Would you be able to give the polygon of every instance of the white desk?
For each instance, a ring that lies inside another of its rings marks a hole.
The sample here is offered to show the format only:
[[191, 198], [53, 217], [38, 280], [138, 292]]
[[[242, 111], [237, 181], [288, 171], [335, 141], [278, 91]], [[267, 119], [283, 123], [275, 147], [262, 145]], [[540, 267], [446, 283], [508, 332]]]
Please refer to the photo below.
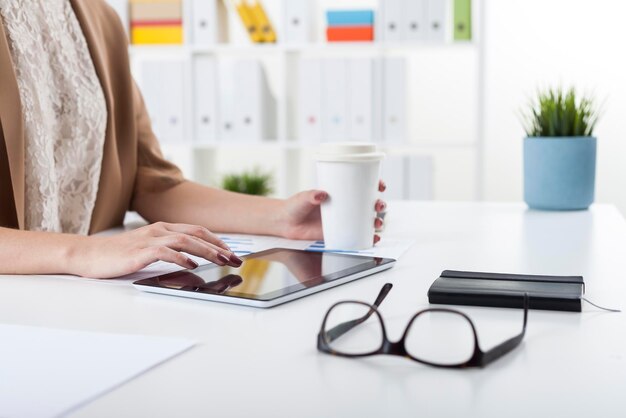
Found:
[[[485, 369], [472, 370], [440, 370], [399, 358], [381, 357], [353, 361], [316, 352], [316, 336], [324, 311], [335, 301], [346, 299], [373, 301], [383, 283], [394, 282], [394, 288], [381, 307], [391, 338], [396, 338], [412, 313], [427, 306], [427, 288], [443, 269], [574, 275], [584, 274], [588, 297], [596, 303], [626, 309], [626, 223], [614, 207], [597, 205], [589, 211], [565, 213], [532, 212], [520, 204], [391, 203], [387, 235], [418, 240], [393, 270], [268, 310], [139, 293], [130, 287], [35, 277], [0, 277], [0, 322], [99, 331], [185, 337], [198, 340], [201, 344], [187, 353], [134, 380], [82, 409], [75, 417], [186, 417], [190, 416], [237, 417], [385, 417], [390, 416], [423, 417], [622, 417], [626, 416], [626, 313], [605, 313], [585, 304], [583, 313], [530, 311], [527, 336], [519, 348]], [[522, 317], [520, 310], [459, 307], [475, 320], [483, 349], [519, 332]]]

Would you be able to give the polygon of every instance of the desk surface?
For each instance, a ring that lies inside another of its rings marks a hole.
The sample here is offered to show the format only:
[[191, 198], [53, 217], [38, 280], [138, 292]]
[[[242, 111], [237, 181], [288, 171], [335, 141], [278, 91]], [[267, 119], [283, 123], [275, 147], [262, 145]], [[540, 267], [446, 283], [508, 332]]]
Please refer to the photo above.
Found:
[[[443, 269], [585, 276], [588, 297], [596, 303], [626, 309], [626, 224], [614, 206], [594, 205], [590, 211], [559, 213], [529, 211], [521, 204], [396, 203], [390, 205], [386, 234], [391, 237], [416, 239], [416, 243], [392, 270], [268, 310], [141, 293], [130, 287], [41, 277], [0, 277], [0, 322], [95, 331], [186, 337], [199, 341], [198, 346], [86, 406], [75, 417], [112, 416], [318, 417], [453, 416], [491, 417], [544, 416], [617, 417], [626, 414], [626, 313], [605, 313], [585, 304], [583, 313], [530, 311], [527, 335], [520, 348], [482, 370], [444, 370], [429, 368], [401, 358], [379, 357], [356, 360], [338, 358], [316, 352], [315, 340], [323, 314], [332, 302], [345, 299], [373, 300], [383, 283], [392, 282], [395, 286], [381, 307], [391, 339], [396, 339], [412, 313], [427, 306], [427, 288]], [[519, 331], [522, 311], [492, 308], [460, 307], [475, 320], [482, 347], [487, 348]]]

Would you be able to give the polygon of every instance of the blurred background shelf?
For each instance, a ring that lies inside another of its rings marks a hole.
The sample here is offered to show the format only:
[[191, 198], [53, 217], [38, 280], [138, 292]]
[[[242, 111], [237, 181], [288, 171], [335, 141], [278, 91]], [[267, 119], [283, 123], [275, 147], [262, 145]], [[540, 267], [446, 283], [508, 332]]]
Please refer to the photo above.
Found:
[[[189, 149], [204, 149], [208, 150], [221, 149], [252, 150], [259, 148], [270, 149], [278, 151], [289, 150], [310, 152], [319, 149], [319, 142], [303, 142], [295, 140], [274, 140], [270, 139], [259, 141], [242, 141], [220, 142], [197, 142], [191, 141], [175, 143], [166, 143], [162, 145], [172, 149], [188, 150]], [[419, 142], [400, 144], [390, 144], [382, 143], [378, 144], [379, 148], [386, 151], [403, 152], [438, 149], [465, 148], [474, 148], [476, 144], [469, 142], [429, 142]]]
[[[300, 138], [298, 126], [298, 78], [301, 60], [344, 58], [405, 58], [407, 63], [407, 145], [385, 146], [391, 155], [424, 156], [423, 165], [432, 175], [431, 199], [462, 200], [520, 201], [523, 196], [522, 126], [518, 111], [539, 88], [550, 86], [573, 86], [580, 92], [592, 92], [598, 101], [606, 103], [597, 132], [600, 141], [596, 189], [598, 202], [615, 203], [626, 215], [626, 167], [623, 163], [626, 147], [623, 118], [626, 108], [625, 62], [617, 52], [623, 49], [623, 39], [618, 35], [622, 17], [626, 12], [626, 3], [603, 0], [566, 0], [510, 2], [483, 0], [471, 0], [471, 40], [453, 40], [449, 32], [446, 41], [398, 41], [380, 37], [376, 30], [374, 43], [346, 43], [329, 45], [325, 37], [326, 22], [325, 11], [331, 9], [374, 9], [374, 24], [391, 22], [381, 18], [378, 8], [382, 5], [413, 7], [431, 0], [262, 0], [278, 36], [278, 44], [256, 45], [250, 41], [236, 12], [230, 5], [216, 22], [226, 27], [225, 37], [207, 36], [216, 21], [193, 12], [194, 5], [225, 5], [222, 0], [180, 0], [184, 38], [183, 46], [131, 46], [129, 50], [136, 77], [140, 79], [140, 62], [145, 59], [194, 61], [212, 59], [217, 63], [227, 60], [255, 59], [261, 63], [271, 92], [276, 99], [276, 131], [270, 138]], [[221, 141], [204, 149], [186, 145], [175, 157], [180, 165], [195, 163], [204, 170], [182, 167], [199, 181], [217, 185], [224, 172], [240, 171], [256, 165], [273, 170], [275, 176], [290, 176], [290, 180], [278, 179], [275, 195], [282, 196], [314, 184], [295, 164], [296, 157], [315, 151], [307, 146], [269, 145], [263, 160], [258, 160], [259, 146], [227, 146]], [[293, 36], [294, 16], [310, 16], [309, 29], [304, 37]], [[130, 33], [131, 16], [127, 0], [107, 0], [118, 10]], [[193, 93], [198, 88], [191, 70], [184, 70], [182, 86]], [[193, 98], [187, 96], [183, 117], [185, 124], [193, 124]], [[213, 140], [189, 130], [176, 139]], [[443, 0], [449, 11], [462, 0]], [[405, 176], [425, 176], [415, 170]], [[158, 135], [163, 143], [171, 142], [166, 136]], [[151, 89], [142, 85], [142, 89], [149, 97]], [[563, 10], [567, 10], [567, 19], [563, 19]]]
[[432, 41], [407, 41], [405, 42], [384, 43], [372, 42], [324, 42], [301, 44], [217, 44], [210, 46], [182, 45], [129, 45], [129, 51], [132, 57], [143, 54], [164, 54], [178, 53], [190, 55], [197, 54], [277, 54], [281, 53], [298, 54], [314, 52], [319, 53], [333, 53], [337, 52], [348, 53], [371, 53], [376, 54], [388, 52], [413, 52], [421, 50], [443, 49], [454, 50], [470, 49], [480, 47], [475, 41], [457, 41], [444, 43]]
[[[188, 177], [202, 183], [218, 186], [223, 175], [246, 170], [259, 169], [273, 174], [275, 180], [274, 195], [285, 197], [300, 190], [315, 187], [313, 156], [321, 140], [374, 140], [389, 156], [383, 165], [383, 175], [390, 186], [391, 198], [472, 200], [481, 199], [482, 151], [483, 64], [480, 28], [482, 0], [462, 0], [471, 6], [471, 37], [467, 40], [454, 39], [453, 26], [455, 0], [268, 0], [261, 1], [278, 36], [278, 43], [252, 43], [230, 0], [160, 0], [180, 3], [184, 41], [174, 45], [130, 45], [129, 50], [133, 72], [142, 90], [165, 155], [179, 165]], [[446, 12], [441, 18], [442, 33], [437, 40], [380, 40], [379, 35], [389, 21], [381, 7], [392, 8], [405, 3], [413, 6], [416, 1]], [[326, 10], [372, 9], [377, 40], [367, 42], [328, 42], [325, 38]], [[212, 42], [199, 42], [192, 26], [198, 22], [194, 6], [223, 8], [221, 18], [214, 24], [226, 27], [221, 40], [215, 35]], [[306, 41], [285, 41], [284, 13], [298, 3], [310, 9], [311, 28]], [[306, 108], [311, 93], [321, 101], [318, 110]], [[319, 127], [307, 133], [305, 125], [311, 118]], [[365, 99], [367, 115], [355, 114], [355, 105], [361, 109]], [[124, 12], [124, 0], [109, 0]], [[319, 88], [314, 85], [314, 77], [323, 77]], [[312, 111], [321, 112], [313, 118], [304, 114]], [[317, 68], [311, 79], [311, 65]], [[340, 130], [334, 123], [342, 119]], [[129, 12], [129, 27], [134, 18]]]

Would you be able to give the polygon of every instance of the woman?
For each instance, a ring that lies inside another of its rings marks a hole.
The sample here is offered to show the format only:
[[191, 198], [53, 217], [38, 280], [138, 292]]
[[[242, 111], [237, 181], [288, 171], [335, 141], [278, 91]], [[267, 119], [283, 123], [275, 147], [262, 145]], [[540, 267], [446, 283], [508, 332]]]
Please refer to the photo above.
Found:
[[[141, 96], [130, 75], [125, 32], [115, 12], [102, 0], [0, 0], [0, 273], [27, 274], [66, 273], [89, 277], [110, 278], [134, 272], [157, 260], [175, 263], [188, 269], [198, 265], [181, 252], [203, 257], [219, 265], [239, 266], [243, 262], [210, 230], [273, 235], [299, 239], [318, 239], [322, 236], [319, 205], [327, 198], [326, 192], [314, 190], [300, 193], [286, 200], [247, 196], [202, 186], [185, 180], [178, 168], [163, 159]], [[99, 237], [87, 235], [121, 225], [127, 210], [134, 210], [154, 224], [115, 236]], [[375, 210], [383, 211], [385, 203], [379, 200]]]

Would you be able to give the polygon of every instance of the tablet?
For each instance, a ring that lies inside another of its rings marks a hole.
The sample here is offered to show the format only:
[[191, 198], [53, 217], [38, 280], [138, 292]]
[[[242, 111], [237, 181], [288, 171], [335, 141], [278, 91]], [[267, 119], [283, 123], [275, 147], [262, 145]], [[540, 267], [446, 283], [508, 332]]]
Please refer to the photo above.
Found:
[[137, 289], [148, 292], [258, 307], [270, 307], [290, 301], [361, 278], [392, 267], [396, 261], [392, 259], [350, 255], [338, 253], [316, 252], [288, 249], [272, 249], [242, 257], [245, 263], [239, 268], [210, 264], [191, 270], [185, 270], [140, 280], [133, 283]]

